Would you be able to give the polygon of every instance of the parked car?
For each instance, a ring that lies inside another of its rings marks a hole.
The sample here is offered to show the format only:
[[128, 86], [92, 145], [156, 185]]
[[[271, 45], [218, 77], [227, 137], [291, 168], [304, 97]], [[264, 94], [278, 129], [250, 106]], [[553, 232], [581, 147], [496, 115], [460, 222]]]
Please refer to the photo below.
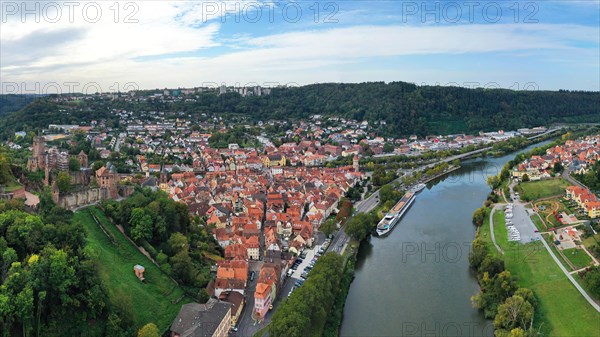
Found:
[[253, 281], [255, 276], [255, 272], [253, 271], [251, 271], [250, 274], [250, 281]]

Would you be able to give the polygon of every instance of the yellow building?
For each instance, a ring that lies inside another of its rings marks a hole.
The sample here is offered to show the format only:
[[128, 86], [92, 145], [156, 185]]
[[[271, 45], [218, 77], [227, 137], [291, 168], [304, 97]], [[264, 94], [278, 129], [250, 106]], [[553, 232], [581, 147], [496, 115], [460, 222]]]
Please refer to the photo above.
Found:
[[264, 166], [270, 167], [285, 166], [286, 164], [286, 159], [285, 155], [281, 154], [271, 154], [262, 157], [262, 161]]

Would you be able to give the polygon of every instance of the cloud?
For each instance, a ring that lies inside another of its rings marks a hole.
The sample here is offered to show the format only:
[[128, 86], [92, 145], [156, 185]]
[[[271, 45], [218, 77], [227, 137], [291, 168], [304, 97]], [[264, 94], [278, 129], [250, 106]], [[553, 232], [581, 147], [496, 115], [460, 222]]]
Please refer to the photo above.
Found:
[[[484, 63], [500, 54], [526, 55], [523, 59], [535, 61], [545, 58], [549, 64], [562, 62], [551, 61], [575, 58], [583, 64], [593, 64], [593, 58], [599, 58], [600, 28], [573, 24], [496, 24], [428, 25], [419, 26], [393, 24], [381, 25], [320, 25], [293, 31], [280, 31], [269, 27], [268, 33], [246, 30], [227, 35], [223, 33], [224, 26], [217, 17], [226, 13], [220, 7], [209, 20], [203, 20], [207, 3], [153, 1], [142, 2], [134, 17], [139, 23], [114, 22], [110, 8], [103, 7], [103, 19], [93, 24], [84, 21], [49, 23], [21, 22], [14, 18], [3, 25], [0, 35], [0, 74], [4, 81], [25, 82], [38, 81], [59, 83], [73, 81], [102, 83], [105, 91], [113, 83], [136, 82], [143, 88], [174, 86], [192, 86], [205, 81], [217, 82], [270, 81], [307, 83], [350, 79], [354, 81], [375, 80], [382, 74], [407, 75], [407, 67], [402, 65], [401, 58], [432, 55], [481, 55], [479, 62]], [[411, 76], [440, 65], [423, 62], [420, 70], [411, 69]], [[437, 73], [441, 77], [456, 76], [456, 70]], [[461, 68], [462, 74], [472, 74], [468, 68]], [[121, 8], [120, 18], [128, 12]], [[349, 15], [363, 14], [359, 9]], [[440, 77], [440, 82], [448, 80]]]

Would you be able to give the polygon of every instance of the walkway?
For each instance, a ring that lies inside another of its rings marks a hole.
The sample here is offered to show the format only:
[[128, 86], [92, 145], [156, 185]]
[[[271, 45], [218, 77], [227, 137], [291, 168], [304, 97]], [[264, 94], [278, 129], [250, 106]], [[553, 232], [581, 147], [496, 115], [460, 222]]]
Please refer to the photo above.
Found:
[[581, 294], [590, 304], [596, 311], [600, 312], [600, 307], [587, 293], [577, 282], [573, 277], [566, 269], [559, 260], [554, 254], [549, 246], [545, 240], [541, 240], [541, 241], [547, 250], [559, 267], [575, 287]]
[[[600, 312], [600, 305], [593, 300], [587, 293], [577, 282], [556, 256], [544, 238], [540, 240], [550, 255], [569, 280], [581, 294], [596, 311]], [[515, 201], [515, 204], [520, 202], [520, 200], [515, 199], [514, 192], [512, 188], [512, 183], [509, 191], [511, 191], [511, 195]], [[535, 229], [535, 225], [530, 221], [531, 226]], [[534, 213], [539, 215], [534, 209]]]
[[498, 251], [503, 255], [504, 255], [504, 251], [502, 249], [496, 242], [494, 231], [493, 218], [493, 216], [496, 210], [504, 206], [504, 204], [496, 204], [492, 209], [491, 214], [490, 212], [489, 222], [490, 230], [492, 241]]

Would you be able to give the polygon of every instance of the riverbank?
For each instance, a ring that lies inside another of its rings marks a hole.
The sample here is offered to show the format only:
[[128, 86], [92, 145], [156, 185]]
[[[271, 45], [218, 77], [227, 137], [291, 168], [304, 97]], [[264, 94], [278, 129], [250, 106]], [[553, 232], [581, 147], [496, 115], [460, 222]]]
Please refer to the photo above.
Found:
[[[534, 292], [537, 303], [534, 318], [534, 329], [548, 336], [597, 336], [600, 329], [600, 314], [590, 306], [570, 282], [544, 247], [541, 241], [524, 244], [507, 241], [503, 216], [494, 216], [488, 208], [484, 221], [484, 225], [478, 228], [476, 239], [483, 241], [490, 254], [504, 261], [505, 269], [518, 279], [519, 285], [530, 289]], [[500, 253], [494, 244], [492, 232], [495, 234], [496, 243], [502, 251]], [[488, 222], [492, 225], [487, 226]]]

